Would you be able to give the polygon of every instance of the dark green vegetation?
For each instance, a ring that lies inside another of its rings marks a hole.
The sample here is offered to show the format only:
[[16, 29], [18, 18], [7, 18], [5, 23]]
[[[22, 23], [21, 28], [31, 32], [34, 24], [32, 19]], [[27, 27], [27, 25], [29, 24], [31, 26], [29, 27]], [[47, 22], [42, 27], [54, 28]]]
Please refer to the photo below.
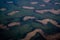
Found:
[[[51, 1], [51, 6], [49, 2], [47, 5], [47, 7], [43, 7], [45, 8], [39, 6], [39, 4], [44, 4], [44, 2], [40, 1], [42, 0], [37, 1], [40, 3], [36, 5], [33, 5], [29, 4], [30, 0], [13, 0], [15, 2], [13, 4], [9, 4], [5, 2], [9, 0], [0, 0], [0, 8], [7, 8], [7, 10], [3, 12], [4, 11], [0, 11], [0, 24], [5, 24], [3, 25], [8, 27], [6, 28], [9, 28], [9, 29], [10, 30], [2, 29], [0, 27], [0, 33], [1, 37], [0, 35], [1, 39], [2, 40], [7, 40], [12, 39], [13, 40], [17, 40], [21, 39], [25, 37], [27, 33], [33, 31], [35, 29], [42, 29], [45, 33], [46, 35], [58, 33], [60, 32], [60, 28], [55, 27], [53, 24], [49, 23], [46, 25], [44, 25], [35, 21], [37, 19], [41, 19], [39, 20], [50, 18], [48, 19], [52, 19], [56, 21], [60, 24], [60, 14], [58, 15], [56, 15], [50, 12], [47, 12], [43, 14], [39, 14], [34, 11], [37, 9], [39, 9], [41, 10], [42, 9], [49, 9], [53, 8], [57, 10], [58, 9], [60, 9], [60, 7], [58, 4], [57, 6], [53, 4], [55, 1]], [[21, 23], [21, 25], [20, 26], [16, 26], [10, 27], [10, 28], [7, 26], [9, 23], [13, 22], [17, 22], [17, 21]], [[37, 18], [32, 20], [23, 21], [24, 16], [33, 16]], [[32, 6], [36, 8], [36, 9], [34, 9], [35, 10], [24, 9], [21, 7], [25, 5], [26, 6]], [[15, 11], [16, 10], [21, 11], [11, 16], [6, 15], [10, 12]], [[40, 35], [39, 37], [39, 35], [41, 34], [37, 33], [31, 40], [36, 40], [34, 39], [35, 37], [36, 39], [37, 40], [39, 40]], [[32, 1], [36, 1], [38, 0], [34, 0]], [[60, 2], [59, 0], [56, 2]], [[43, 40], [45, 39], [40, 39]], [[47, 3], [45, 3], [45, 4], [46, 4]], [[53, 5], [55, 6], [52, 6]], [[11, 1], [11, 0], [10, 0], [10, 1]]]

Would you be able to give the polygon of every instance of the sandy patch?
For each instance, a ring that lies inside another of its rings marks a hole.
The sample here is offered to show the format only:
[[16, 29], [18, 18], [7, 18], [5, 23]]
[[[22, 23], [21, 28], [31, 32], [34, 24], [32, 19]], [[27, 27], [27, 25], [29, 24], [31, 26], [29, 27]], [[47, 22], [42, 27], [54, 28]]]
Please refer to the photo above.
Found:
[[48, 40], [56, 40], [60, 39], [60, 33], [55, 33], [57, 34], [49, 35], [45, 38]]
[[38, 2], [30, 2], [30, 4], [38, 4]]
[[35, 21], [39, 22], [43, 24], [47, 24], [49, 21], [49, 19], [45, 19], [41, 20], [37, 20]]
[[43, 14], [44, 13], [50, 10], [35, 10], [35, 12]]
[[60, 14], [60, 9], [56, 10], [52, 9], [49, 11], [54, 14]]
[[42, 34], [43, 31], [40, 29], [36, 29], [33, 31], [28, 33], [24, 39], [21, 40], [30, 40], [35, 34], [36, 36], [37, 31], [38, 32]]
[[4, 8], [0, 8], [0, 11], [6, 11], [8, 9]]
[[3, 24], [0, 24], [0, 28], [2, 29], [6, 29], [7, 27], [8, 26], [3, 26]]
[[36, 20], [36, 21], [41, 23], [45, 25], [49, 22], [56, 26], [56, 27], [60, 27], [60, 25], [57, 24], [59, 23], [54, 20], [50, 19], [44, 19], [42, 20]]
[[9, 26], [9, 27], [17, 25], [20, 25], [20, 22], [13, 22], [7, 25]]
[[49, 0], [42, 0], [47, 3], [51, 1]]
[[54, 35], [49, 35], [45, 36], [43, 30], [39, 29], [35, 29], [34, 31], [28, 33], [24, 39], [21, 40], [29, 40], [34, 36], [35, 36], [38, 31], [46, 40], [56, 40], [60, 39], [60, 33], [52, 34]]
[[54, 20], [51, 19], [48, 21], [57, 27], [59, 27], [60, 29], [60, 25], [57, 24], [59, 23]]
[[60, 14], [60, 9], [57, 10], [51, 9], [47, 10], [35, 10], [35, 12], [42, 14], [46, 12], [50, 12], [54, 14]]
[[10, 15], [15, 15], [13, 14], [20, 12], [18, 11], [13, 11], [7, 14]]
[[36, 9], [34, 7], [26, 6], [22, 6], [22, 8], [27, 9]]
[[22, 19], [25, 21], [31, 19], [35, 19], [35, 17], [30, 16], [26, 16]]

